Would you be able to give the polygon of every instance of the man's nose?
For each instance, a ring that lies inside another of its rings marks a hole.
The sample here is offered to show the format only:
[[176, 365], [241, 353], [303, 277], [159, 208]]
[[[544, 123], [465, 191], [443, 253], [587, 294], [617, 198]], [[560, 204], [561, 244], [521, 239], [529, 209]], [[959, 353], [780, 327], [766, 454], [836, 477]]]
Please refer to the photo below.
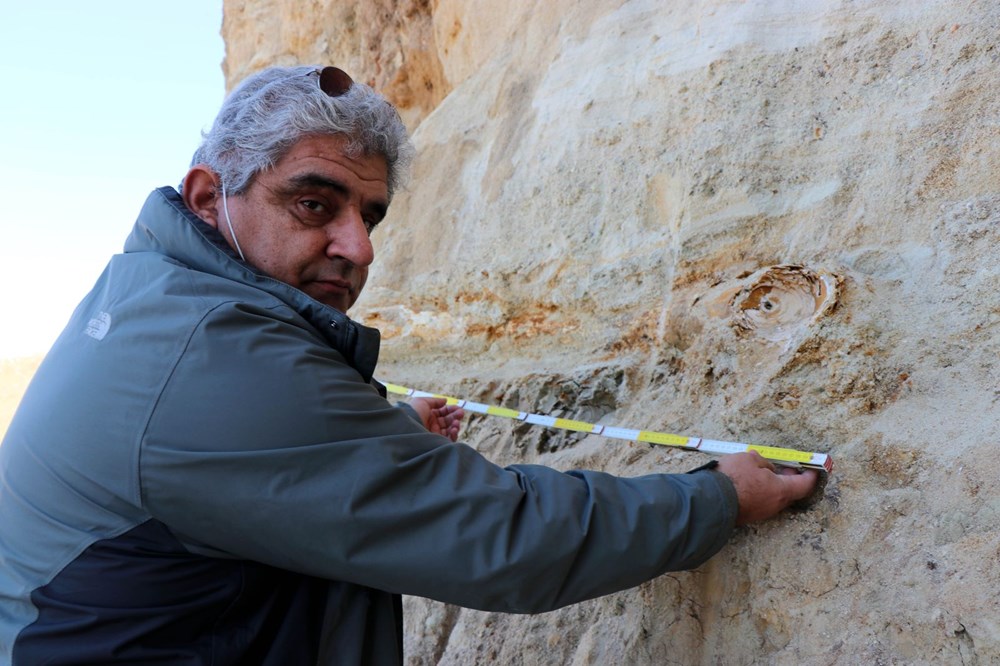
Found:
[[367, 267], [374, 261], [374, 250], [369, 235], [368, 227], [359, 211], [352, 209], [343, 211], [334, 224], [328, 225], [328, 233], [327, 256], [332, 259], [340, 257], [347, 260], [356, 266]]

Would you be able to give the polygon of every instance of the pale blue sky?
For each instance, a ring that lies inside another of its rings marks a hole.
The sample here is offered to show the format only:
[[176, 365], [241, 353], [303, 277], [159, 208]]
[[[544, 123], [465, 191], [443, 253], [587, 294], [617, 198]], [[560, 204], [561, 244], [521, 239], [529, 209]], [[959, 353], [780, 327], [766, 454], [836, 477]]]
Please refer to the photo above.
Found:
[[146, 196], [156, 186], [177, 184], [185, 172], [193, 152], [224, 97], [221, 0], [174, 0], [168, 3], [128, 0], [36, 0], [6, 4], [0, 15], [0, 287], [0, 358], [43, 353], [48, 349], [76, 305], [100, 273], [111, 254], [118, 253]]

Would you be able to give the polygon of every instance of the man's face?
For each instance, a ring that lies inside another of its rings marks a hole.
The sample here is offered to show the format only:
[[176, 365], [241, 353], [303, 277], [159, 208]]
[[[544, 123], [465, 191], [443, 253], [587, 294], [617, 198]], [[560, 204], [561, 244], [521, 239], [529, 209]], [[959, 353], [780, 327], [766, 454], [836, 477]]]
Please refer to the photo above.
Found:
[[[301, 290], [318, 301], [344, 311], [354, 304], [363, 289], [374, 254], [369, 234], [385, 215], [388, 206], [387, 167], [383, 156], [347, 157], [341, 149], [347, 141], [341, 136], [311, 136], [301, 140], [270, 170], [260, 173], [242, 195], [228, 197], [228, 208], [238, 242], [248, 262], [273, 277]], [[218, 229], [228, 236], [220, 200], [218, 207]]]

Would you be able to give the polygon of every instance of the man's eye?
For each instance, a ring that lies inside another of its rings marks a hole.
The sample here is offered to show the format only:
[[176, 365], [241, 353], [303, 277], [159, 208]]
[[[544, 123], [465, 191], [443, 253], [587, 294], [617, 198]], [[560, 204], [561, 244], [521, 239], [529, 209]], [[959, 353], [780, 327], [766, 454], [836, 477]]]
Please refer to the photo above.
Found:
[[300, 203], [310, 210], [314, 212], [323, 212], [326, 207], [321, 202], [314, 200], [304, 200]]

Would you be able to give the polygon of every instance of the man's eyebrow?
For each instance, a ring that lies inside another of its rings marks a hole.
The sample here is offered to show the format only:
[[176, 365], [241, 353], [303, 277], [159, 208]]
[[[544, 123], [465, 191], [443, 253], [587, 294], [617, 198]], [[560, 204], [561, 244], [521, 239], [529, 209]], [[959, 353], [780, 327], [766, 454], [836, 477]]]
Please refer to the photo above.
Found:
[[340, 193], [345, 194], [349, 192], [347, 186], [340, 182], [323, 175], [312, 173], [306, 173], [291, 177], [287, 182], [287, 187], [283, 188], [287, 190], [292, 191], [304, 188], [327, 188], [335, 190]]
[[[302, 189], [315, 188], [331, 189], [342, 195], [350, 194], [350, 189], [342, 182], [321, 174], [313, 173], [305, 173], [290, 177], [287, 182], [287, 186], [281, 189], [290, 194]], [[388, 201], [376, 200], [368, 203], [365, 208], [378, 215], [380, 220], [385, 216], [388, 206]]]

